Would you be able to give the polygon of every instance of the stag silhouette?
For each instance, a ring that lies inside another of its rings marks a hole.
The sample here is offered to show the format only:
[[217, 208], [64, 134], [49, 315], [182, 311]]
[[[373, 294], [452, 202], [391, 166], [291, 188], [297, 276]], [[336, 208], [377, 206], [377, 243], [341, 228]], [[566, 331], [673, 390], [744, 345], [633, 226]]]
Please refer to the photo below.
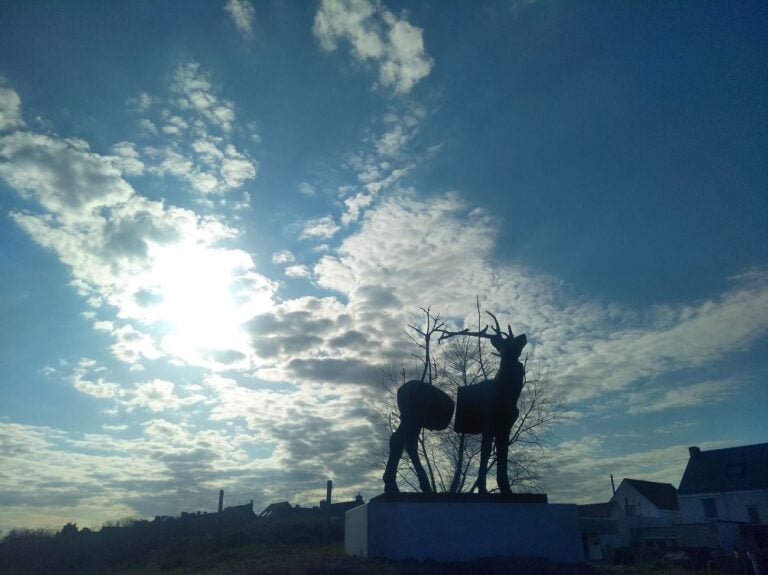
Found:
[[[496, 447], [497, 486], [502, 494], [511, 494], [508, 473], [508, 453], [510, 432], [519, 415], [517, 404], [524, 383], [525, 369], [519, 358], [527, 342], [526, 334], [515, 336], [509, 324], [506, 333], [502, 331], [494, 314], [487, 312], [494, 320], [493, 334], [487, 333], [488, 326], [474, 333], [466, 329], [456, 332], [443, 330], [439, 341], [460, 335], [487, 338], [498, 353], [500, 362], [494, 379], [459, 388], [457, 397], [455, 431], [461, 433], [482, 434], [477, 486], [480, 493], [487, 493], [486, 480], [488, 464], [494, 442]], [[454, 406], [452, 399], [438, 388], [418, 380], [411, 380], [402, 385], [397, 391], [397, 402], [400, 413], [400, 425], [390, 438], [390, 453], [383, 479], [386, 495], [399, 493], [396, 483], [397, 467], [404, 448], [411, 458], [422, 492], [431, 493], [431, 486], [418, 456], [418, 438], [422, 429], [443, 430], [450, 424]]]

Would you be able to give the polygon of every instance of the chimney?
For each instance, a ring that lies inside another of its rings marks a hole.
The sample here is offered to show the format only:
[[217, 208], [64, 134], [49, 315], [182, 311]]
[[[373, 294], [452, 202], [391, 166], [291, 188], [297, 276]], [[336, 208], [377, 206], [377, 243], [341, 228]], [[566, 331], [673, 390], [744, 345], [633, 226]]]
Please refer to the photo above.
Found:
[[695, 446], [691, 446], [690, 448], [689, 446], [689, 452], [690, 458], [694, 458], [699, 455], [701, 451], [699, 447]]
[[218, 512], [220, 514], [222, 513], [223, 509], [223, 505], [224, 491], [220, 489], [219, 493]]
[[610, 478], [612, 490], [613, 495], [617, 494], [616, 493], [616, 490], [614, 481], [614, 477], [613, 474], [610, 474]]
[[328, 480], [327, 483], [326, 501], [326, 505], [330, 506], [331, 504], [332, 494], [333, 484], [332, 480]]

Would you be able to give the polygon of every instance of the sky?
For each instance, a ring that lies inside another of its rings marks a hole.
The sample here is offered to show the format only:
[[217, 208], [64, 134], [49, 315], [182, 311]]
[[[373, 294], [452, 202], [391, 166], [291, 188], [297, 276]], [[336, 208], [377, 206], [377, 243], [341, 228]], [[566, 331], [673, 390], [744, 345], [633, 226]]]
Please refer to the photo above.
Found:
[[528, 347], [566, 397], [567, 418], [552, 430], [553, 464], [544, 481], [551, 501], [584, 503], [610, 499], [609, 474], [678, 484], [692, 444], [703, 449], [768, 442], [768, 34], [768, 5], [762, 2], [427, 1], [324, 0], [317, 2], [214, 0], [51, 3], [9, 0], [0, 9], [0, 528], [100, 524], [104, 521], [215, 508], [220, 488], [231, 503], [260, 493], [278, 500], [325, 488], [325, 481], [368, 498], [382, 491], [380, 472], [370, 463], [377, 444], [370, 407], [382, 399], [381, 369], [407, 361], [414, 349], [404, 330], [428, 305], [452, 326], [475, 325], [475, 300], [528, 338]]

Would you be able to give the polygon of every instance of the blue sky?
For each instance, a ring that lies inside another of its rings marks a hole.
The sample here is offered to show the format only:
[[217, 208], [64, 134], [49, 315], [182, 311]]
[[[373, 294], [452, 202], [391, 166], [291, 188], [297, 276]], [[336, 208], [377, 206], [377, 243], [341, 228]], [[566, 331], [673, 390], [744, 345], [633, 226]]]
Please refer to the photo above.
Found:
[[375, 449], [369, 407], [381, 393], [375, 382], [383, 365], [406, 360], [413, 349], [403, 330], [426, 305], [457, 324], [473, 318], [475, 297], [529, 339], [530, 348], [567, 396], [569, 418], [555, 430], [554, 465], [545, 485], [552, 501], [600, 501], [610, 497], [608, 474], [678, 483], [690, 444], [708, 448], [766, 441], [768, 321], [768, 37], [768, 9], [763, 3], [427, 2], [258, 2], [226, 1], [72, 3], [4, 2], [0, 10], [0, 327], [0, 527], [99, 523], [116, 517], [178, 512], [215, 499], [217, 491], [291, 493], [322, 488], [326, 479], [371, 496], [382, 489], [369, 455]]

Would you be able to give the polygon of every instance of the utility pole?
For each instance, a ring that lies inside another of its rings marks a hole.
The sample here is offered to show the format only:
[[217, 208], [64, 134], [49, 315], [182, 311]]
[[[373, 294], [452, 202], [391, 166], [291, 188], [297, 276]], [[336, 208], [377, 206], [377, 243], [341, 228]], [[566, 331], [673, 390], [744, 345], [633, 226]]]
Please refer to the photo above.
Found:
[[332, 480], [328, 480], [326, 487], [326, 498], [324, 504], [323, 517], [324, 515], [324, 525], [323, 529], [324, 537], [327, 540], [330, 536], [330, 529], [331, 507], [333, 484]]
[[221, 541], [222, 518], [223, 512], [223, 507], [224, 491], [222, 488], [219, 492], [218, 510], [217, 517], [217, 545], [220, 545]]

